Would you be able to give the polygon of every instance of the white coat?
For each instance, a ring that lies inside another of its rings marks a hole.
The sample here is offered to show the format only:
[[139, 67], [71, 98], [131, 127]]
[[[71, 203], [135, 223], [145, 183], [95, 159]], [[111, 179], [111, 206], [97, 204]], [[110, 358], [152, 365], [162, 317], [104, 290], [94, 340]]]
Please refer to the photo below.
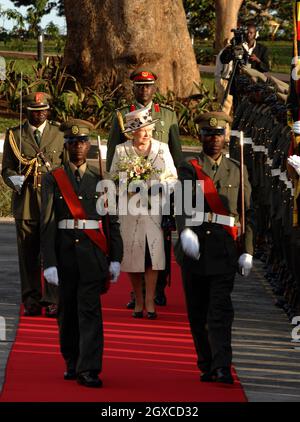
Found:
[[[160, 212], [155, 215], [151, 215], [151, 210], [147, 210], [147, 215], [119, 215], [120, 223], [120, 229], [124, 247], [124, 254], [120, 269], [125, 272], [145, 272], [145, 250], [147, 240], [151, 258], [153, 270], [164, 270], [166, 265], [165, 260], [163, 232], [161, 228], [162, 215], [160, 206]], [[160, 170], [159, 174], [152, 176], [153, 179], [173, 186], [177, 179], [177, 172], [167, 144], [151, 139], [151, 147], [148, 158], [156, 169]], [[136, 150], [133, 146], [132, 141], [128, 141], [122, 144], [119, 144], [116, 148], [110, 172], [112, 176], [118, 167], [118, 161], [123, 158], [127, 157], [137, 156]], [[160, 194], [150, 200], [159, 201]]]

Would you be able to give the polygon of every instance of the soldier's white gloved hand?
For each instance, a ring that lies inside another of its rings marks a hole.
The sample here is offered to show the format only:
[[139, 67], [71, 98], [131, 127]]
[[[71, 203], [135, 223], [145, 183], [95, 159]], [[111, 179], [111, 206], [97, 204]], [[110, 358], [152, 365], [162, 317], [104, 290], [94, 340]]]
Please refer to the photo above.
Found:
[[239, 273], [243, 276], [247, 277], [250, 273], [253, 266], [253, 259], [252, 255], [245, 253], [240, 256], [238, 261], [239, 269]]
[[297, 122], [294, 122], [292, 129], [293, 131], [296, 135], [300, 135], [300, 121], [295, 121]]
[[58, 286], [59, 282], [58, 276], [57, 267], [53, 266], [54, 267], [50, 267], [44, 270], [44, 276], [49, 284], [51, 284], [55, 286]]
[[15, 189], [19, 192], [20, 192], [24, 182], [25, 178], [25, 176], [23, 175], [13, 175], [15, 176], [10, 176], [9, 178], [14, 185]]
[[291, 155], [293, 156], [288, 157], [287, 161], [290, 166], [293, 167], [298, 174], [299, 176], [300, 174], [300, 156], [295, 155]]
[[111, 281], [112, 283], [116, 283], [120, 274], [120, 263], [116, 261], [115, 262], [111, 262], [109, 268], [109, 273], [110, 271], [112, 278], [111, 276]]
[[182, 244], [182, 248], [185, 254], [189, 256], [191, 258], [197, 260], [200, 258], [200, 246], [198, 237], [191, 229], [187, 228], [182, 231], [182, 232], [180, 236], [181, 244]]

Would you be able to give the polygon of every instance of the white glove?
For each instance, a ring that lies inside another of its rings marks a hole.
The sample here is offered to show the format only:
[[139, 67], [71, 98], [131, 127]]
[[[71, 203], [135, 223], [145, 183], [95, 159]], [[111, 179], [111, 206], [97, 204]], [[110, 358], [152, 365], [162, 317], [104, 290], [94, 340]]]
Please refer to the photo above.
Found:
[[53, 285], [58, 286], [59, 282], [58, 276], [57, 267], [53, 266], [54, 267], [50, 267], [44, 270], [44, 276], [46, 279], [48, 283]]
[[197, 260], [200, 258], [200, 246], [198, 237], [191, 229], [187, 228], [182, 231], [182, 232], [180, 236], [183, 252], [191, 258]]
[[120, 263], [116, 261], [115, 262], [111, 262], [109, 268], [109, 272], [110, 272], [112, 277], [111, 280], [112, 283], [116, 283], [120, 274]]
[[295, 155], [291, 155], [293, 156], [288, 157], [287, 161], [290, 166], [293, 167], [298, 174], [299, 176], [300, 174], [300, 156]]
[[297, 122], [294, 122], [292, 129], [293, 131], [296, 135], [300, 135], [300, 121], [295, 121]]
[[9, 178], [12, 182], [13, 183], [16, 190], [20, 193], [21, 191], [21, 189], [25, 179], [25, 176], [23, 175], [13, 175], [15, 176], [10, 176]]
[[239, 273], [243, 276], [247, 277], [250, 273], [251, 270], [253, 266], [253, 259], [252, 255], [245, 253], [240, 256], [238, 261], [239, 269]]

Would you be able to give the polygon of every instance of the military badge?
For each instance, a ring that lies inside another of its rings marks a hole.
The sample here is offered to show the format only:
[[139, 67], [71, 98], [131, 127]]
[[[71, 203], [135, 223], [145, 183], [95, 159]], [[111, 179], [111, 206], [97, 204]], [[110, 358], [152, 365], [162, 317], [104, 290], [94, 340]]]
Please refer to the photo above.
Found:
[[72, 126], [71, 131], [73, 135], [77, 135], [79, 133], [79, 129], [78, 126]]
[[217, 118], [214, 117], [209, 120], [209, 125], [212, 127], [217, 127], [218, 123], [218, 122]]

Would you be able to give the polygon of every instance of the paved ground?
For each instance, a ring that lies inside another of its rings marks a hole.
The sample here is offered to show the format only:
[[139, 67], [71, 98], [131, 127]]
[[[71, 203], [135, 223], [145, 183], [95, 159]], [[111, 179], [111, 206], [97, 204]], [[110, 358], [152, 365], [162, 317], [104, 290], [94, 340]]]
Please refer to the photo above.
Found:
[[[251, 277], [247, 279], [237, 278], [233, 298], [235, 309], [235, 321], [233, 331], [234, 364], [247, 395], [249, 401], [300, 401], [300, 350], [296, 351], [291, 343], [291, 326], [286, 316], [280, 309], [275, 307], [272, 294], [263, 276], [262, 264], [257, 260], [255, 264], [256, 268]], [[20, 288], [15, 240], [15, 231], [14, 224], [1, 222], [0, 227], [0, 316], [4, 316], [7, 320], [7, 341], [0, 341], [0, 391], [3, 381], [6, 362], [15, 334], [18, 320]]]
[[1, 391], [5, 370], [7, 358], [13, 342], [14, 340], [19, 317], [20, 295], [20, 288], [18, 262], [17, 256], [16, 241], [15, 227], [13, 222], [0, 223], [0, 316], [4, 317], [6, 321], [6, 341], [0, 341], [0, 391]]

